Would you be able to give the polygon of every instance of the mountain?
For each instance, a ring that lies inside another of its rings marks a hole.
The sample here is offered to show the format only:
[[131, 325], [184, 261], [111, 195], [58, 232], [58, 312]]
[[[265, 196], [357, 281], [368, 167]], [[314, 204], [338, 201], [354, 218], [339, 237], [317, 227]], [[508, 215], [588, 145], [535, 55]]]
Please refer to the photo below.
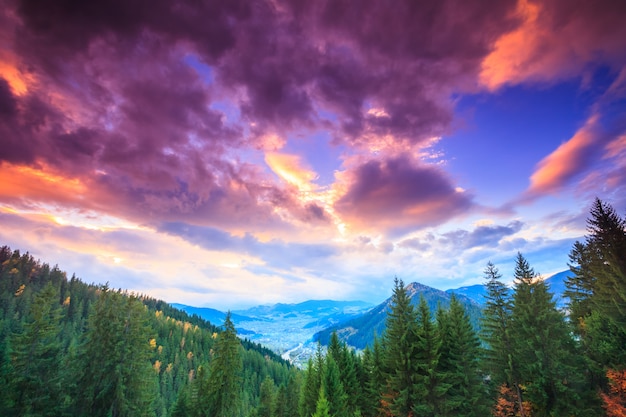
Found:
[[549, 285], [549, 289], [554, 295], [554, 299], [556, 302], [558, 308], [561, 309], [566, 307], [568, 300], [563, 294], [566, 289], [565, 282], [568, 277], [572, 275], [571, 270], [567, 270], [554, 274], [546, 279], [545, 282]]
[[480, 284], [470, 286], [466, 286], [455, 289], [449, 289], [445, 291], [446, 293], [460, 295], [464, 296], [472, 300], [478, 304], [482, 306], [485, 302], [484, 296], [486, 295], [486, 290], [484, 285]]
[[[355, 348], [362, 349], [371, 343], [376, 335], [381, 336], [385, 329], [386, 316], [390, 309], [392, 299], [390, 298], [369, 311], [340, 325], [330, 327], [315, 334], [314, 339], [324, 345], [328, 344], [332, 332], [336, 331], [339, 338]], [[425, 300], [434, 316], [438, 306], [448, 308], [452, 294], [415, 282], [406, 286], [407, 293], [411, 298], [412, 303], [417, 306], [422, 295]], [[457, 298], [466, 309], [472, 323], [476, 328], [482, 314], [480, 304], [462, 294], [456, 294]]]
[[[226, 313], [215, 309], [203, 307], [196, 307], [175, 303], [171, 303], [172, 307], [183, 311], [191, 316], [195, 315], [217, 326], [221, 326], [225, 322]], [[252, 321], [256, 319], [231, 313], [231, 319], [234, 324], [244, 321]], [[248, 337], [254, 333], [244, 328], [236, 327], [238, 335]]]
[[293, 315], [302, 315], [307, 316], [313, 319], [322, 319], [333, 318], [338, 321], [343, 317], [350, 317], [360, 313], [365, 309], [371, 308], [372, 304], [361, 301], [344, 301], [322, 300], [310, 300], [295, 304], [287, 304], [279, 303], [274, 305], [253, 307], [249, 309], [234, 312], [248, 317], [264, 319], [283, 317]]
[[[550, 292], [553, 293], [557, 308], [561, 309], [566, 307], [567, 302], [567, 298], [563, 296], [565, 289], [566, 291], [565, 281], [570, 274], [571, 276], [571, 271], [568, 270], [556, 273], [546, 278], [545, 281], [549, 286]], [[477, 284], [475, 285], [462, 287], [455, 289], [449, 289], [445, 291], [448, 293], [452, 293], [465, 296], [471, 299], [481, 305], [484, 305], [486, 292], [484, 285]]]

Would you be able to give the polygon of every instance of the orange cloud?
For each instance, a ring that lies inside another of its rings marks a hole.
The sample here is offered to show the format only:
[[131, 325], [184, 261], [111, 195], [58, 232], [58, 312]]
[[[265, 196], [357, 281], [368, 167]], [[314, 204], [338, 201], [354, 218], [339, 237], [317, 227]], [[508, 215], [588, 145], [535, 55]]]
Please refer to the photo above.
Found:
[[0, 77], [4, 78], [9, 84], [15, 95], [25, 95], [28, 91], [28, 84], [32, 82], [33, 80], [32, 76], [24, 74], [17, 66], [15, 58], [9, 52], [0, 50]]
[[530, 179], [531, 183], [529, 190], [530, 194], [543, 194], [555, 191], [561, 188], [570, 180], [579, 173], [586, 164], [592, 153], [591, 148], [596, 144], [598, 132], [597, 133], [598, 116], [594, 115], [588, 119], [585, 125], [570, 139], [561, 145], [553, 152], [540, 162], [536, 171], [532, 174]]
[[317, 174], [312, 170], [305, 166], [300, 157], [296, 155], [283, 154], [272, 152], [274, 153], [267, 153], [265, 157], [265, 161], [275, 174], [288, 183], [295, 186], [302, 191], [313, 191], [316, 187], [312, 182], [318, 178]]
[[520, 22], [519, 26], [502, 36], [496, 41], [490, 54], [482, 60], [479, 82], [490, 90], [495, 90], [507, 84], [517, 84], [529, 81], [547, 82], [580, 75], [593, 66], [606, 64], [620, 70], [624, 59], [623, 40], [626, 36], [626, 27], [623, 23], [623, 17], [610, 7], [604, 7], [592, 2], [571, 2], [565, 1], [543, 2], [528, 0], [518, 0], [516, 14]]
[[533, 53], [542, 34], [536, 20], [539, 13], [539, 5], [530, 4], [527, 0], [519, 0], [516, 12], [523, 23], [518, 28], [502, 36], [496, 43], [493, 51], [483, 60], [479, 77], [481, 83], [490, 89], [494, 90], [506, 83], [525, 77], [525, 73], [532, 72], [530, 58]]
[[88, 187], [78, 178], [68, 178], [51, 172], [45, 168], [39, 169], [32, 168], [32, 167], [4, 163], [0, 165], [0, 176], [2, 180], [0, 183], [0, 200], [4, 201], [27, 200], [46, 202], [74, 203], [81, 200], [88, 191]]

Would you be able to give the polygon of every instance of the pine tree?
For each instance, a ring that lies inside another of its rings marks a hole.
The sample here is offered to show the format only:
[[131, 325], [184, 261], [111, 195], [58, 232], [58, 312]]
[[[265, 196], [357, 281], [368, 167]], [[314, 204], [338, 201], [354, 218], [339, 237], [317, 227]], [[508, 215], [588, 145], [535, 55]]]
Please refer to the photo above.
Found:
[[588, 229], [590, 233], [587, 239], [587, 247], [594, 255], [595, 261], [590, 262], [591, 275], [596, 278], [593, 288], [593, 303], [599, 312], [613, 320], [622, 331], [626, 331], [626, 220], [621, 218], [610, 205], [596, 199], [590, 213], [591, 217], [588, 221]]
[[509, 289], [501, 280], [502, 276], [497, 268], [489, 261], [484, 271], [486, 281], [485, 286], [487, 291], [481, 324], [481, 338], [486, 344], [483, 354], [483, 359], [484, 368], [489, 374], [493, 386], [501, 388], [503, 384], [510, 388], [514, 387], [517, 398], [518, 409], [523, 401], [518, 382], [515, 378], [517, 374], [515, 370], [516, 365], [513, 360], [512, 353], [512, 344], [509, 334], [511, 319], [512, 304], [509, 293]]
[[439, 366], [441, 343], [441, 338], [437, 328], [431, 317], [430, 310], [423, 296], [421, 295], [417, 311], [417, 338], [413, 348], [415, 353], [412, 359], [415, 369], [415, 394], [417, 399], [414, 403], [412, 410], [415, 415], [427, 417], [439, 415], [443, 407], [444, 395], [448, 388], [448, 384], [444, 380]]
[[533, 404], [533, 416], [567, 415], [574, 414], [578, 396], [572, 386], [580, 371], [574, 368], [574, 343], [563, 315], [558, 311], [546, 284], [537, 275], [522, 255], [518, 254], [516, 261], [515, 276], [515, 284], [510, 334], [512, 345], [513, 360], [516, 365], [515, 379], [525, 386], [526, 400]]
[[90, 316], [81, 357], [83, 374], [78, 385], [80, 392], [79, 410], [82, 414], [94, 416], [154, 416], [154, 400], [157, 393], [156, 379], [150, 361], [152, 350], [149, 343], [153, 336], [147, 322], [147, 314], [144, 306], [136, 297], [123, 295], [119, 292], [110, 291], [107, 286], [103, 286], [93, 311]]
[[332, 355], [328, 355], [325, 362], [324, 377], [323, 382], [324, 394], [328, 402], [330, 415], [334, 417], [348, 417], [350, 414], [348, 408], [348, 399], [340, 377], [338, 365]]
[[365, 417], [375, 417], [379, 415], [379, 410], [381, 407], [381, 395], [385, 389], [386, 385], [386, 381], [383, 363], [383, 356], [382, 347], [378, 337], [375, 337], [371, 348], [367, 347], [363, 353], [363, 364], [365, 377], [364, 386], [364, 393], [363, 400], [361, 404], [361, 411]]
[[353, 414], [358, 410], [362, 395], [362, 390], [357, 375], [357, 359], [344, 342], [340, 342], [336, 332], [332, 332], [328, 347], [328, 355], [333, 357], [339, 370], [340, 379], [346, 394], [349, 413]]
[[396, 278], [394, 282], [393, 296], [391, 302], [391, 307], [386, 320], [386, 330], [383, 336], [383, 344], [386, 355], [385, 360], [385, 368], [388, 375], [388, 382], [385, 393], [390, 401], [390, 408], [395, 415], [409, 416], [418, 400], [416, 388], [417, 365], [415, 359], [415, 350], [417, 346], [417, 315], [402, 281]]
[[484, 394], [482, 387], [482, 378], [479, 371], [479, 353], [480, 343], [477, 336], [463, 307], [456, 298], [452, 295], [449, 310], [438, 313], [438, 326], [441, 337], [440, 357], [438, 367], [446, 390], [444, 403], [439, 414], [440, 417], [449, 416], [481, 417], [487, 414], [487, 409], [482, 401]]
[[62, 352], [59, 338], [60, 332], [61, 310], [58, 301], [58, 291], [49, 283], [35, 296], [30, 313], [30, 318], [24, 326], [24, 332], [13, 337], [12, 348], [11, 378], [7, 391], [13, 393], [15, 400], [14, 410], [19, 415], [55, 416], [64, 413], [60, 408], [59, 400], [62, 391], [60, 365]]
[[310, 358], [306, 369], [306, 373], [300, 401], [299, 409], [301, 417], [311, 417], [315, 412], [315, 408], [319, 397], [319, 393], [322, 386], [322, 381], [324, 369], [324, 360], [320, 344], [318, 344], [316, 356], [314, 361]]
[[[605, 374], [607, 368], [620, 369], [626, 366], [626, 309], [624, 305], [626, 301], [626, 219], [620, 218], [610, 205], [596, 199], [593, 203], [587, 223], [588, 232], [584, 242], [576, 242], [570, 253], [570, 266], [571, 274], [566, 283], [567, 290], [565, 294], [569, 299], [570, 319], [574, 323], [582, 345], [587, 388], [588, 392], [607, 389]], [[593, 403], [594, 396], [587, 395], [589, 404]]]
[[328, 401], [325, 396], [325, 390], [321, 387], [319, 394], [318, 400], [316, 403], [316, 407], [315, 411], [312, 415], [312, 417], [334, 417], [330, 412], [330, 406]]
[[275, 395], [276, 395], [275, 390], [276, 390], [275, 385], [273, 381], [268, 374], [261, 384], [260, 388], [260, 392], [259, 405], [257, 409], [257, 417], [274, 417]]
[[224, 331], [218, 334], [213, 358], [209, 365], [207, 390], [198, 393], [203, 415], [226, 417], [238, 417], [241, 406], [241, 375], [242, 367], [241, 346], [229, 311], [224, 320]]

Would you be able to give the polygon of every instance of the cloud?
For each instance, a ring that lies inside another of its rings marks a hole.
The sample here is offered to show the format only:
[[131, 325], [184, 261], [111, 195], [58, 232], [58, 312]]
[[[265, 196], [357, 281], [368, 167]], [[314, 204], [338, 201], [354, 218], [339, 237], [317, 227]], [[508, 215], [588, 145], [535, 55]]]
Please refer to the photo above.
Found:
[[586, 123], [571, 139], [561, 145], [553, 152], [541, 161], [532, 175], [530, 179], [531, 182], [528, 193], [532, 194], [545, 194], [556, 191], [572, 181], [589, 167], [596, 157], [600, 133], [598, 123], [598, 117], [594, 114]]
[[458, 230], [451, 232], [445, 233], [442, 238], [443, 244], [462, 249], [469, 249], [481, 247], [485, 247], [494, 248], [498, 246], [504, 238], [514, 235], [522, 229], [523, 225], [522, 221], [514, 221], [505, 226], [497, 226], [485, 225], [476, 227], [473, 231], [462, 230]]
[[305, 192], [313, 190], [315, 186], [312, 182], [317, 179], [318, 175], [310, 169], [305, 166], [299, 156], [273, 152], [266, 154], [265, 161], [276, 174], [282, 179], [288, 183], [295, 186], [300, 190]]
[[[0, 49], [0, 56], [7, 57], [0, 81], [0, 133], [9, 144], [0, 150], [0, 162], [44, 170], [46, 174], [79, 181], [87, 189], [71, 201], [56, 192], [60, 204], [74, 204], [142, 222], [183, 221], [199, 225], [230, 227], [240, 232], [287, 228], [313, 221], [329, 224], [328, 197], [312, 200], [276, 181], [260, 160], [264, 151], [277, 151], [301, 137], [322, 132], [363, 155], [382, 144], [391, 151], [427, 143], [449, 130], [453, 115], [450, 94], [469, 85], [492, 41], [510, 29], [510, 5], [499, 1], [467, 2], [460, 6], [448, 1], [416, 8], [408, 0], [393, 4], [373, 0], [356, 9], [340, 1], [260, 3], [206, 1], [201, 3], [156, 1], [148, 8], [113, 0], [92, 6], [13, 1], [2, 15], [2, 38], [9, 40]], [[315, 173], [284, 152], [266, 155], [267, 164], [306, 188], [313, 180]], [[347, 215], [349, 194], [338, 206]], [[438, 177], [425, 168], [419, 175]]]
[[515, 16], [522, 22], [497, 40], [491, 53], [483, 59], [480, 80], [483, 85], [492, 90], [496, 89], [508, 84], [518, 84], [530, 82], [538, 82], [549, 83], [580, 76], [591, 69], [605, 65], [617, 70], [621, 69], [626, 59], [626, 53], [623, 47], [623, 40], [626, 36], [626, 29], [623, 24], [626, 13], [626, 7], [622, 1], [616, 0], [586, 1], [573, 2], [566, 0], [539, 2], [531, 0], [518, 0]]
[[617, 196], [618, 193], [613, 193], [609, 190], [620, 188], [623, 180], [624, 156], [623, 150], [624, 142], [623, 138], [626, 133], [626, 113], [623, 109], [626, 102], [626, 66], [612, 81], [595, 102], [592, 113], [581, 128], [568, 140], [539, 162], [530, 179], [530, 186], [519, 201], [526, 202], [538, 197], [557, 193], [575, 184], [577, 192], [598, 196], [605, 195]]
[[454, 217], [467, 212], [473, 205], [471, 196], [465, 192], [459, 191], [441, 171], [433, 166], [428, 166], [414, 163], [407, 156], [396, 156], [388, 159], [367, 161], [342, 174], [347, 185], [345, 193], [335, 202], [334, 208], [350, 226], [364, 229], [377, 230], [398, 234], [414, 229], [438, 225]]
[[234, 236], [224, 231], [208, 227], [192, 226], [182, 223], [165, 223], [159, 226], [159, 231], [165, 233], [183, 238], [189, 242], [208, 250], [240, 253], [261, 259], [269, 267], [288, 270], [296, 268], [310, 268], [324, 260], [339, 255], [339, 249], [329, 244], [314, 244], [290, 242], [285, 242], [275, 239], [264, 243], [248, 233], [242, 237]]

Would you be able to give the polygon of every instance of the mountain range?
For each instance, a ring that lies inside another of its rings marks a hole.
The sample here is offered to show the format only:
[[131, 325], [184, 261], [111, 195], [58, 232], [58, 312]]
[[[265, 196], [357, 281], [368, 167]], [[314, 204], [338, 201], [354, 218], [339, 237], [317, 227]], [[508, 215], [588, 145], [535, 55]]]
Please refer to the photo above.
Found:
[[[376, 306], [360, 301], [311, 300], [295, 304], [280, 304], [258, 306], [243, 310], [232, 311], [231, 317], [240, 335], [254, 342], [265, 345], [298, 365], [303, 365], [314, 352], [318, 343], [326, 345], [332, 332], [336, 331], [339, 337], [355, 348], [361, 349], [371, 343], [375, 335], [380, 335], [384, 332], [386, 316], [391, 304], [391, 297]], [[418, 304], [420, 296], [424, 297], [434, 317], [437, 307], [448, 308], [453, 293], [464, 306], [473, 325], [478, 328], [486, 293], [484, 286], [480, 284], [442, 291], [413, 281], [406, 286], [413, 303]], [[217, 325], [222, 325], [226, 314], [218, 310], [177, 304], [171, 305], [193, 315], [194, 314]], [[563, 294], [565, 288], [564, 281], [571, 271], [564, 271], [546, 278], [558, 308], [564, 308], [566, 304]]]
[[[387, 315], [391, 308], [392, 298], [389, 298], [382, 303], [360, 316], [339, 325], [330, 327], [315, 334], [314, 339], [324, 345], [328, 344], [331, 333], [336, 332], [340, 339], [344, 341], [349, 345], [361, 350], [373, 341], [375, 337], [383, 334]], [[433, 316], [440, 305], [444, 309], [449, 307], [452, 292], [445, 292], [419, 283], [413, 282], [406, 286], [407, 293], [415, 306], [422, 296], [428, 305]], [[465, 308], [473, 325], [477, 328], [482, 309], [481, 304], [462, 294], [455, 294], [456, 297]]]

